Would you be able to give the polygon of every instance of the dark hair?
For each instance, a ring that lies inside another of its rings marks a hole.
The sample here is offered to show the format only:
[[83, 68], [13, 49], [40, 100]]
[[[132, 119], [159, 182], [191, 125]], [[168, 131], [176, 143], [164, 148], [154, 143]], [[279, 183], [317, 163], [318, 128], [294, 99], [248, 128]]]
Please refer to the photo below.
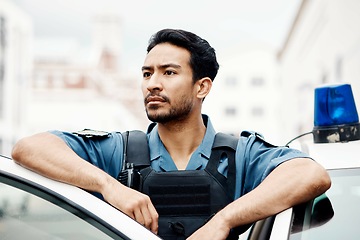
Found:
[[193, 72], [193, 78], [194, 82], [204, 77], [209, 77], [213, 82], [217, 74], [219, 67], [219, 65], [216, 58], [215, 49], [211, 47], [209, 43], [205, 40], [201, 38], [193, 33], [186, 31], [178, 29], [163, 29], [154, 34], [149, 40], [149, 44], [147, 48], [147, 54], [157, 45], [161, 43], [169, 43], [174, 45], [180, 47], [187, 49], [190, 53], [190, 66]]

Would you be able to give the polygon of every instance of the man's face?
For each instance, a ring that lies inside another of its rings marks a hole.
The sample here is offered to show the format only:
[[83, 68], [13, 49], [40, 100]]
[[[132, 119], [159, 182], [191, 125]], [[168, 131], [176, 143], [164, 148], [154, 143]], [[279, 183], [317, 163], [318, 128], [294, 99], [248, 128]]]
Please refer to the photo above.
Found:
[[155, 46], [146, 56], [142, 70], [143, 75], [142, 86], [145, 108], [148, 117], [152, 122], [166, 123], [171, 121], [184, 119], [191, 111], [194, 105], [194, 86], [192, 76], [192, 70], [189, 64], [190, 58], [190, 54], [187, 50], [168, 43], [162, 43]]

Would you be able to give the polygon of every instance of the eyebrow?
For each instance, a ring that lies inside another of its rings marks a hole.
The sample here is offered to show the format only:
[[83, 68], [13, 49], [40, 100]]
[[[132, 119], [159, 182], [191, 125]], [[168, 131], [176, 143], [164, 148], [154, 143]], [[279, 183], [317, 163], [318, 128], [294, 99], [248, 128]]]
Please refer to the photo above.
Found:
[[142, 71], [146, 70], [150, 70], [153, 68], [149, 66], [143, 66], [141, 69]]
[[[169, 67], [180, 69], [181, 67], [181, 65], [170, 63], [168, 64], [159, 65], [158, 68], [163, 69], [165, 69]], [[147, 70], [151, 70], [154, 68], [150, 66], [144, 66], [140, 69], [142, 69], [142, 71]]]

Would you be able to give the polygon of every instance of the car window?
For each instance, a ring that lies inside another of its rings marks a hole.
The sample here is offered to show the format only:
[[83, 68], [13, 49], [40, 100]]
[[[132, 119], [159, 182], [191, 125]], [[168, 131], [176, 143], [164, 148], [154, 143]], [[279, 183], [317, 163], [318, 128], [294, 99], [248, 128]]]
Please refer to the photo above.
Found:
[[88, 240], [125, 239], [116, 235], [87, 215], [65, 202], [45, 192], [28, 185], [12, 180], [0, 175], [0, 233], [1, 239], [42, 239], [46, 240], [77, 239], [84, 239]]
[[290, 238], [291, 240], [344, 239], [357, 239], [360, 234], [360, 229], [358, 225], [360, 221], [360, 169], [341, 169], [329, 171], [332, 181], [332, 186], [325, 194], [320, 196], [311, 202], [294, 207], [294, 212]]

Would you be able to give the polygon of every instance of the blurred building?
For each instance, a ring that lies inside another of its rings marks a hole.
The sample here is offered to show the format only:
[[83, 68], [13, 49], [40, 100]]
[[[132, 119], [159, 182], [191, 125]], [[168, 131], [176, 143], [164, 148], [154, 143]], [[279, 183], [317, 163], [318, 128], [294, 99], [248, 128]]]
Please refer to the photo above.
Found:
[[313, 126], [313, 106], [314, 88], [322, 84], [337, 83], [351, 83], [358, 110], [359, 112], [360, 104], [360, 30], [358, 25], [360, 21], [360, 1], [356, 0], [303, 0], [294, 22], [289, 32], [283, 47], [279, 53], [278, 57], [281, 68], [281, 76], [285, 91], [281, 94], [284, 97], [282, 101], [287, 103], [287, 107], [282, 113], [282, 119], [287, 119], [282, 123], [288, 138], [312, 130]]
[[24, 121], [27, 107], [27, 89], [32, 70], [32, 52], [33, 30], [32, 21], [30, 17], [10, 1], [4, 0], [0, 0], [0, 153], [10, 155], [12, 146], [16, 139], [24, 133], [26, 126]]
[[204, 111], [211, 116], [217, 130], [237, 134], [242, 130], [255, 130], [261, 133], [271, 142], [279, 145], [284, 144], [300, 134], [312, 131], [313, 126], [314, 96], [314, 89], [322, 84], [343, 83], [351, 83], [356, 100], [357, 108], [360, 109], [360, 29], [357, 25], [360, 21], [360, 0], [303, 0], [296, 15], [282, 47], [278, 52], [259, 44], [247, 45], [232, 49], [230, 53], [220, 56], [220, 70], [209, 97], [204, 101]]
[[219, 59], [220, 67], [218, 75], [214, 81], [212, 91], [204, 102], [204, 111], [210, 115], [216, 130], [239, 135], [242, 130], [249, 130], [256, 131], [264, 135], [265, 138], [272, 142], [278, 142], [284, 144], [281, 140], [281, 134], [280, 130], [281, 122], [279, 111], [282, 106], [280, 102], [281, 84], [279, 77], [279, 68], [276, 56], [276, 49], [267, 45], [256, 43], [242, 44], [232, 49], [231, 52], [219, 55]]
[[31, 103], [28, 109], [28, 132], [36, 132], [57, 129], [68, 131], [80, 130], [84, 128], [112, 131], [123, 131], [129, 129], [144, 129], [148, 123], [143, 108], [141, 92], [139, 86], [140, 82], [133, 76], [126, 76], [121, 71], [119, 59], [121, 54], [121, 19], [115, 15], [99, 15], [93, 18], [93, 32], [92, 37], [93, 43], [90, 48], [84, 50], [78, 42], [71, 39], [45, 39], [39, 47], [41, 51], [35, 55], [34, 68], [32, 83]]
[[[52, 129], [71, 131], [87, 128], [106, 130], [146, 129], [148, 121], [145, 115], [139, 84], [142, 76], [128, 76], [121, 69], [122, 44], [121, 19], [113, 14], [103, 13], [93, 18], [92, 46], [86, 49], [73, 39], [63, 39], [36, 41], [36, 52], [32, 53], [33, 34], [31, 20], [28, 16], [6, 0], [0, 0], [0, 153], [8, 153], [12, 143], [20, 137], [37, 132]], [[324, 83], [351, 83], [359, 110], [360, 107], [360, 70], [360, 28], [356, 27], [360, 19], [360, 0], [303, 0], [280, 50], [258, 43], [240, 45], [224, 53], [218, 53], [220, 70], [210, 94], [204, 101], [203, 112], [209, 115], [217, 130], [237, 135], [243, 130], [255, 130], [264, 135], [270, 142], [281, 145], [300, 134], [313, 130], [313, 100], [314, 88]]]
[[119, 16], [108, 14], [101, 14], [93, 18], [92, 46], [85, 48], [74, 39], [41, 39], [32, 44], [34, 38], [31, 18], [10, 2], [6, 0], [0, 0], [0, 153], [9, 155], [14, 142], [21, 138], [38, 132], [56, 129], [67, 131], [74, 131], [86, 128], [109, 131], [124, 131], [130, 129], [138, 129], [145, 130], [149, 122], [145, 114], [140, 86], [141, 76], [130, 76], [121, 71], [120, 59], [122, 47], [121, 22]]

